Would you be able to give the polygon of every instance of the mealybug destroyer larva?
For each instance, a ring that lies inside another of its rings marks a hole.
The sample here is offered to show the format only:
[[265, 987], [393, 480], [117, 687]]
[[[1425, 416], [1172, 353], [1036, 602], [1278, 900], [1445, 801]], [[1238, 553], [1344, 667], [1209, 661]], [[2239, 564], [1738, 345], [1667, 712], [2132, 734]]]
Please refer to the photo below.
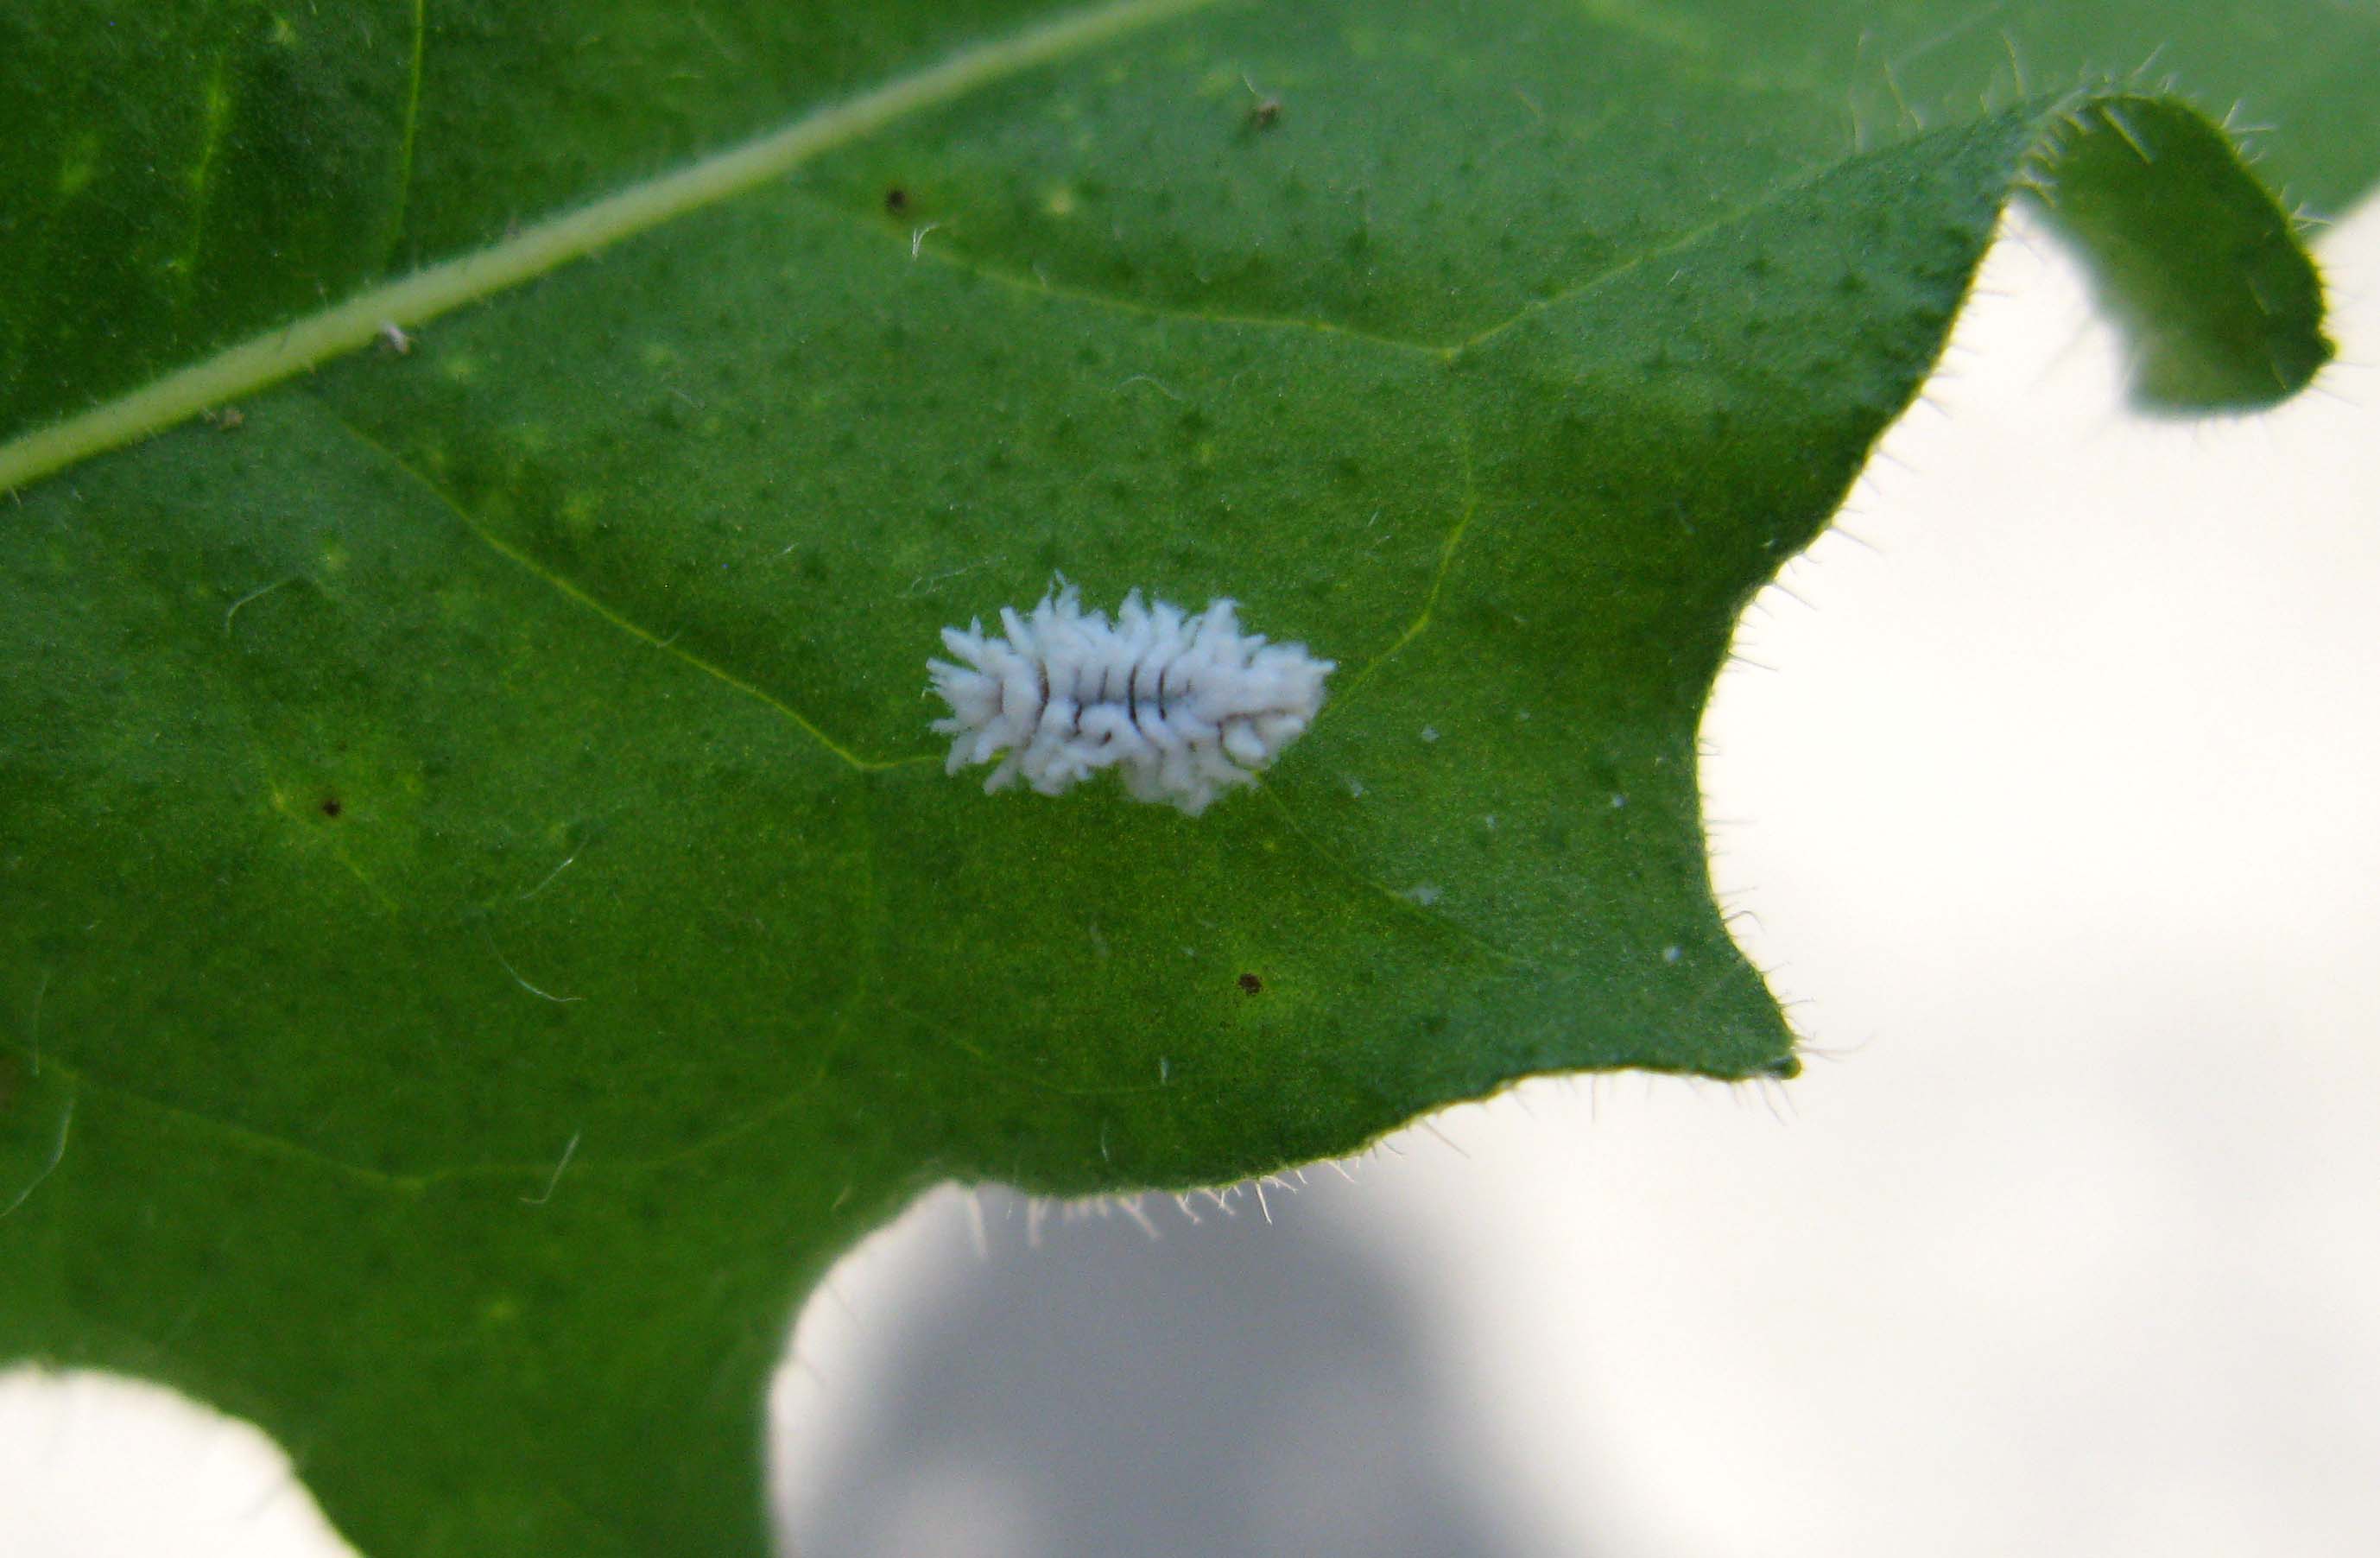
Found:
[[1248, 784], [1310, 724], [1324, 700], [1323, 684], [1335, 663], [1311, 656], [1302, 643], [1274, 644], [1240, 629], [1233, 600], [1218, 598], [1196, 617], [1167, 603], [1145, 603], [1137, 590], [1127, 596], [1113, 623], [1101, 611], [1084, 611], [1075, 586], [1065, 584], [1024, 615], [1008, 607], [999, 614], [1004, 636], [987, 636], [980, 621], [941, 632], [953, 662], [929, 660], [933, 687], [953, 711], [931, 728], [953, 738], [945, 771], [999, 760], [985, 786], [993, 793], [1022, 782], [1039, 794], [1056, 796], [1105, 769], [1114, 768], [1135, 799], [1169, 803], [1194, 817], [1229, 788]]

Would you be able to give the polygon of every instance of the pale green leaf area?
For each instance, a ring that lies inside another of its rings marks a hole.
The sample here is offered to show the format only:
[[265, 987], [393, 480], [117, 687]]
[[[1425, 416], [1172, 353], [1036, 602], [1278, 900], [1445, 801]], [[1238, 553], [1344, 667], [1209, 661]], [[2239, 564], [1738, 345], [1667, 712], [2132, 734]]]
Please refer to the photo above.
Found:
[[[2380, 20], [2368, 6], [1749, 6], [1708, 1], [1033, 6], [412, 5], [30, 6], [0, 14], [0, 1354], [161, 1377], [275, 1433], [336, 1524], [374, 1558], [762, 1552], [760, 1398], [795, 1300], [837, 1250], [935, 1179], [990, 1177], [1060, 1195], [1208, 1183], [1354, 1149], [1417, 1113], [1542, 1072], [1634, 1066], [1736, 1078], [1792, 1074], [1795, 1040], [1711, 900], [1695, 782], [1695, 726], [1742, 603], [1815, 536], [1932, 364], [2006, 201], [2029, 192], [2085, 248], [2138, 346], [2143, 396], [2169, 408], [2248, 408], [2293, 392], [2326, 359], [2317, 279], [2264, 174], [2334, 208], [2373, 176]], [[1098, 783], [1052, 799], [945, 775], [924, 676], [941, 627], [1036, 601], [1059, 573], [1107, 607], [1135, 587], [1193, 607], [1228, 594], [1252, 627], [1338, 662], [1322, 718], [1257, 787], [1192, 819]], [[2253, 172], [2216, 121], [2239, 96], [2268, 129]]]

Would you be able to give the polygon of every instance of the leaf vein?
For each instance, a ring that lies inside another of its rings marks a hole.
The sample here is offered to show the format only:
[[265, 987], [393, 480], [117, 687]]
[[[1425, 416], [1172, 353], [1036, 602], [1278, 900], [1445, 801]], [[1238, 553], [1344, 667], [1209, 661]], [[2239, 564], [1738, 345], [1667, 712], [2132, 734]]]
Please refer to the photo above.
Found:
[[[79, 1097], [112, 1098], [214, 1138], [232, 1149], [292, 1162], [376, 1190], [416, 1197], [443, 1185], [480, 1180], [526, 1181], [541, 1187], [554, 1175], [553, 1160], [469, 1163], [408, 1173], [370, 1168], [287, 1138], [157, 1098], [54, 1060], [48, 1064]], [[679, 1166], [746, 1138], [793, 1109], [813, 1091], [808, 1086], [793, 1088], [743, 1117], [684, 1146], [640, 1160], [604, 1159], [596, 1171], [607, 1175], [638, 1175]], [[54, 1157], [26, 1195], [57, 1166]], [[62, 1158], [65, 1132], [62, 1125], [56, 1154]], [[589, 1164], [578, 1163], [579, 1174], [589, 1173]]]
[[1453, 423], [1463, 476], [1463, 503], [1440, 547], [1439, 556], [1421, 606], [1397, 639], [1356, 672], [1333, 702], [1342, 705], [1355, 695], [1387, 663], [1412, 643], [1430, 624], [1459, 550], [1481, 502], [1475, 471], [1472, 435], [1467, 422], [1457, 415]]
[[832, 200], [803, 189], [794, 193], [802, 203], [882, 241], [889, 247], [905, 250], [907, 261], [926, 261], [1026, 295], [1160, 322], [1175, 322], [1209, 326], [1301, 331], [1442, 361], [1451, 358], [1458, 347], [1378, 334], [1323, 319], [1295, 316], [1220, 312], [1150, 302], [1049, 280], [1036, 273], [1019, 272], [949, 244], [915, 245]]
[[391, 262], [403, 235], [412, 179], [423, 71], [426, 31], [426, 0], [413, 0], [411, 42], [405, 109], [396, 163], [395, 196], [382, 258], [383, 269]]
[[1293, 839], [1326, 868], [1367, 889], [1388, 901], [1402, 914], [1414, 917], [1459, 938], [1495, 961], [1512, 968], [1536, 972], [1544, 971], [1542, 964], [1500, 946], [1449, 914], [1431, 908], [1406, 893], [1397, 891], [1331, 852], [1308, 833], [1275, 786], [1269, 785], [1259, 787]]
[[868, 757], [846, 747], [796, 708], [755, 684], [657, 634], [523, 550], [487, 529], [470, 511], [424, 471], [346, 418], [320, 396], [309, 396], [330, 421], [436, 500], [480, 542], [573, 603], [630, 637], [677, 660], [771, 709], [856, 772], [876, 772], [928, 760], [913, 755], [891, 758]]

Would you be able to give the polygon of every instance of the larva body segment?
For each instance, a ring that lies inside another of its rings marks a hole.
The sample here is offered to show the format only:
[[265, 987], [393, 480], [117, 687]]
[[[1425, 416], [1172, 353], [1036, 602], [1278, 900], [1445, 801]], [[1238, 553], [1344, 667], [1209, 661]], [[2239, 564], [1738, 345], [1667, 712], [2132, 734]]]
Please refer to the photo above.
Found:
[[984, 787], [994, 793], [1022, 782], [1039, 794], [1057, 796], [1103, 770], [1114, 769], [1135, 799], [1169, 803], [1195, 817], [1231, 787], [1247, 785], [1309, 725], [1323, 701], [1324, 681], [1336, 665], [1312, 656], [1301, 643], [1276, 644], [1240, 630], [1235, 602], [1223, 597], [1194, 617], [1168, 603], [1145, 603], [1137, 590], [1127, 596], [1112, 623], [1103, 612], [1083, 610], [1076, 589], [1066, 584], [1023, 615], [1003, 607], [1001, 636], [986, 635], [980, 620], [941, 633], [953, 661], [930, 660], [933, 688], [952, 709], [931, 727], [953, 739], [945, 770], [998, 761]]

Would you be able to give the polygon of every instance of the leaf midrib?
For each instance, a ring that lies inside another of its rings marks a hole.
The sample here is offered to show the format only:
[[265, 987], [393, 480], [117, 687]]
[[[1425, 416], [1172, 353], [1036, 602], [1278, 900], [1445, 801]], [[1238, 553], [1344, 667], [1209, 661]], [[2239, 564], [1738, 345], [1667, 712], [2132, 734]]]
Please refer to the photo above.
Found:
[[[676, 219], [739, 196], [912, 114], [937, 107], [1013, 76], [1218, 5], [1222, 0], [1113, 0], [968, 48], [843, 102], [813, 109], [788, 125], [552, 218], [482, 249], [434, 264], [257, 335], [76, 416], [0, 443], [0, 493], [16, 491], [371, 344], [391, 326], [411, 329]], [[1787, 200], [1841, 165], [1843, 159], [1811, 167], [1753, 201], [1718, 213], [1462, 336], [1442, 342], [1402, 339], [1329, 321], [1208, 312], [1132, 301], [1017, 276], [975, 256], [933, 255], [1004, 285], [1081, 304], [1214, 324], [1302, 329], [1451, 364], [1536, 315], [1579, 299], [1641, 266]]]
[[257, 335], [86, 411], [0, 444], [0, 493], [21, 488], [92, 456], [162, 431], [207, 409], [246, 396], [370, 343], [389, 324], [409, 328], [490, 297], [619, 242], [750, 190], [903, 117], [938, 106], [1035, 67], [1061, 60], [1209, 6], [1220, 0], [1114, 0], [1110, 4], [1073, 12], [960, 52], [839, 103], [813, 109], [791, 124], [546, 220], [485, 248], [442, 262]]

